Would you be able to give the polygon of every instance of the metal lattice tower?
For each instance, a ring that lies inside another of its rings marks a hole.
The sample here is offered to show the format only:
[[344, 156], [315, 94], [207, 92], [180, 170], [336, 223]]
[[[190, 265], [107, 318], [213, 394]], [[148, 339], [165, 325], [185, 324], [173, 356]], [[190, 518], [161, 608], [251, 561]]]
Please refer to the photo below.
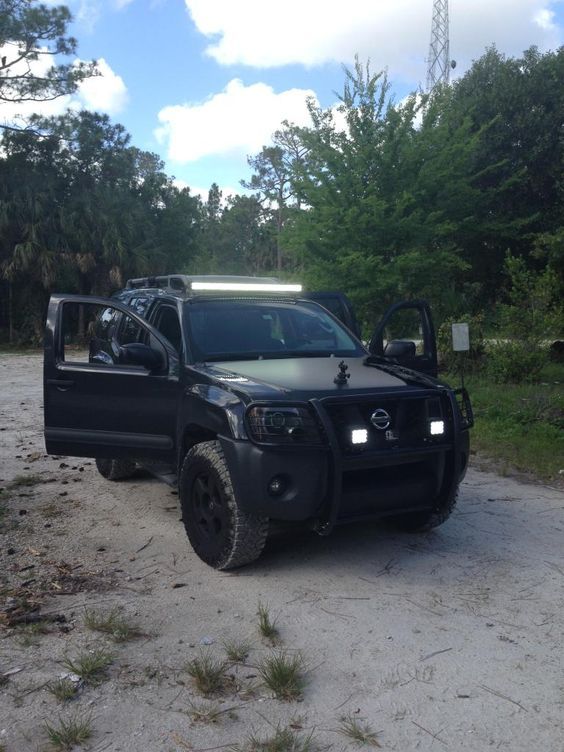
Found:
[[438, 84], [448, 84], [450, 75], [451, 63], [449, 45], [449, 15], [448, 0], [433, 0], [433, 15], [431, 37], [429, 52], [426, 88], [427, 92], [431, 92]]

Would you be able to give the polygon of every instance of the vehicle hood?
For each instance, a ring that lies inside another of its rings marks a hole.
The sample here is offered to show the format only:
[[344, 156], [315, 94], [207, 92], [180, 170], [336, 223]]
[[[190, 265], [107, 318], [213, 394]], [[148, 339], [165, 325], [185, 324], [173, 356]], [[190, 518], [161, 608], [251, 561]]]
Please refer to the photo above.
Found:
[[[314, 397], [321, 397], [370, 393], [375, 390], [401, 388], [414, 385], [396, 375], [365, 363], [366, 358], [362, 356], [347, 358], [328, 357], [294, 358], [220, 362], [210, 364], [204, 364], [193, 367], [195, 371], [225, 389], [248, 399], [308, 400]], [[344, 387], [335, 384], [341, 359], [347, 364], [350, 377]]]

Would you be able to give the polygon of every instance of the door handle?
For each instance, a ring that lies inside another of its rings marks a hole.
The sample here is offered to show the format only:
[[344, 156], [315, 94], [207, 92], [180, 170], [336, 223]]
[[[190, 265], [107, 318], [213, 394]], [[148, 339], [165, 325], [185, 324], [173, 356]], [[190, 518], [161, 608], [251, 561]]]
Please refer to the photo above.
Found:
[[47, 384], [56, 386], [60, 391], [66, 391], [74, 386], [75, 382], [73, 380], [51, 379], [47, 379]]

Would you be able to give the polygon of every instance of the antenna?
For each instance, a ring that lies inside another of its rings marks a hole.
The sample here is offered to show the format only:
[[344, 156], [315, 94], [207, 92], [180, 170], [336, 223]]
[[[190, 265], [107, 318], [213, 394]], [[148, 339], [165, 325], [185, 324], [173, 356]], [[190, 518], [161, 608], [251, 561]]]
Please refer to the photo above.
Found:
[[448, 0], [433, 0], [433, 15], [431, 37], [429, 51], [426, 90], [430, 93], [437, 85], [449, 84], [450, 70], [456, 68], [456, 61], [450, 60], [449, 37], [449, 13]]

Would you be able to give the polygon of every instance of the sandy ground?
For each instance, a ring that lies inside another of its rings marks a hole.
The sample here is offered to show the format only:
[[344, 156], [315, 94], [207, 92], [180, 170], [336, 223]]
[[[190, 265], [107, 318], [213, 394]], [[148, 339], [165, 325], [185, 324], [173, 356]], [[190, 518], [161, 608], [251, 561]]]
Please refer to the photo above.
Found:
[[[40, 356], [0, 356], [0, 486], [5, 488], [0, 501], [7, 508], [0, 539], [0, 673], [17, 669], [0, 688], [0, 748], [10, 752], [48, 749], [43, 722], [78, 713], [90, 713], [93, 729], [89, 749], [141, 752], [203, 750], [244, 742], [250, 733], [270, 735], [277, 724], [303, 726], [321, 748], [350, 749], [351, 741], [336, 731], [343, 714], [364, 719], [377, 733], [380, 746], [387, 750], [564, 750], [564, 495], [557, 490], [471, 470], [462, 488], [457, 512], [441, 529], [424, 536], [399, 534], [378, 523], [351, 526], [323, 539], [304, 532], [272, 539], [259, 562], [234, 574], [215, 573], [193, 555], [180, 522], [176, 497], [170, 488], [146, 476], [115, 484], [100, 478], [91, 461], [47, 457], [43, 448], [41, 364]], [[243, 638], [253, 642], [247, 665], [233, 667], [231, 689], [217, 701], [222, 709], [236, 707], [235, 718], [224, 712], [215, 724], [197, 723], [190, 716], [193, 705], [214, 704], [198, 697], [184, 668], [207, 641], [213, 654], [223, 655], [222, 640]], [[273, 698], [257, 679], [257, 665], [272, 651], [257, 632], [257, 604], [268, 604], [278, 623], [283, 648], [300, 651], [308, 668], [302, 702], [285, 703]], [[77, 698], [63, 706], [48, 692], [47, 683], [65, 671], [60, 661], [101, 645], [115, 656], [106, 683], [81, 689]], [[107, 609], [117, 605], [141, 627], [144, 637], [118, 646], [84, 626], [84, 608]], [[24, 597], [44, 614], [65, 616], [65, 623], [47, 623], [48, 634], [28, 635], [22, 627], [6, 628], [6, 613], [15, 614]], [[18, 476], [34, 476], [34, 485], [9, 486]]]

